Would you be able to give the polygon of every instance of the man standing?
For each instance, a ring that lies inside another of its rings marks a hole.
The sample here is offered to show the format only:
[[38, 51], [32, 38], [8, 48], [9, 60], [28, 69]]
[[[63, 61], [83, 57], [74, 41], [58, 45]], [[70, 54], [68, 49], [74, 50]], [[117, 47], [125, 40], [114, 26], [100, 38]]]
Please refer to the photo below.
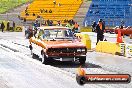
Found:
[[56, 0], [53, 1], [54, 6], [54, 8], [56, 4]]
[[13, 20], [13, 31], [15, 31], [15, 22]]
[[59, 23], [55, 26], [62, 26], [60, 21], [57, 22]]
[[97, 35], [97, 41], [96, 46], [97, 44], [97, 43], [100, 41], [98, 40], [103, 41], [104, 36], [103, 33], [104, 35], [105, 26], [102, 20], [103, 19], [100, 19], [96, 27]]
[[78, 33], [79, 24], [76, 22], [75, 21], [74, 28], [74, 32], [77, 33]]
[[7, 31], [11, 30], [10, 29], [10, 22], [8, 20], [7, 25]]
[[3, 22], [2, 22], [1, 27], [3, 33], [5, 26]]

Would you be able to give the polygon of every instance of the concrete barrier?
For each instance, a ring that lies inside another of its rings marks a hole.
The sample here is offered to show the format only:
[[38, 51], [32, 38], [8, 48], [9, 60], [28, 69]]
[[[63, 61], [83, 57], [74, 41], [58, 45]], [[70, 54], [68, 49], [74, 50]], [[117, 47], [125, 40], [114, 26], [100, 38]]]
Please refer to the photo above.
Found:
[[[23, 28], [22, 26], [16, 26], [15, 29], [15, 31], [12, 26], [11, 28], [11, 22], [10, 25], [9, 31], [11, 32], [14, 30], [15, 32], [22, 32]], [[3, 22], [5, 27], [4, 30], [4, 31], [8, 31], [7, 29], [7, 25], [8, 21], [4, 20], [0, 20], [0, 24], [1, 23]], [[9, 22], [10, 22], [10, 21], [9, 20]]]
[[91, 48], [91, 42], [90, 37], [86, 34], [76, 33], [76, 35], [75, 33], [76, 37], [80, 39], [82, 43], [86, 45], [86, 48], [90, 50]]
[[105, 41], [101, 41], [97, 44], [96, 49], [96, 51], [99, 52], [107, 53], [116, 55], [116, 54], [120, 55], [124, 55], [125, 51], [125, 50], [124, 46], [125, 48], [124, 43], [116, 44], [118, 43]]
[[22, 26], [17, 26], [14, 31], [17, 32], [22, 32], [23, 28]]
[[92, 28], [84, 27], [80, 29], [80, 32], [92, 32]]
[[129, 58], [132, 58], [132, 44], [126, 44], [125, 56]]

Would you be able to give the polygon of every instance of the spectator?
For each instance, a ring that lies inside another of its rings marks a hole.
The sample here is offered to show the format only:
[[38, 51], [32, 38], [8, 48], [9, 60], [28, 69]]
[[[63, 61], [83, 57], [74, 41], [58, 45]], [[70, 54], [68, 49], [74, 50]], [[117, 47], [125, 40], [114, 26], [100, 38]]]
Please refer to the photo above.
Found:
[[61, 5], [59, 1], [58, 6], [59, 8]]
[[13, 32], [15, 29], [15, 22], [13, 20]]
[[123, 29], [123, 25], [120, 25], [120, 29]]
[[35, 13], [33, 13], [33, 16], [35, 16]]
[[29, 31], [29, 40], [32, 36], [33, 38], [33, 30], [31, 24], [28, 29]]
[[49, 18], [47, 21], [47, 25], [49, 26], [50, 22]]
[[24, 18], [24, 22], [26, 22], [26, 18]]
[[68, 21], [65, 19], [64, 22], [65, 23]]
[[25, 10], [25, 13], [27, 13], [27, 10]]
[[28, 12], [24, 15], [29, 16]]
[[53, 21], [51, 19], [50, 22], [49, 26], [52, 26], [53, 25]]
[[103, 33], [104, 35], [105, 26], [102, 21], [102, 19], [100, 19], [96, 27], [97, 35], [97, 41], [96, 46], [97, 44], [97, 43], [100, 41], [98, 40], [103, 41], [104, 36]]
[[70, 24], [74, 25], [75, 23], [73, 19], [71, 19], [70, 22]]
[[27, 5], [26, 10], [28, 10], [28, 6]]
[[59, 20], [57, 26], [62, 26]]
[[47, 22], [45, 21], [43, 21], [42, 26], [46, 26], [47, 24]]
[[50, 8], [49, 13], [52, 13], [52, 10]]
[[73, 32], [74, 30], [73, 31], [74, 25], [70, 22], [72, 21], [68, 21], [68, 24], [67, 22], [66, 27], [70, 28]]
[[95, 21], [93, 21], [92, 26], [92, 32], [95, 32], [96, 30], [96, 25], [97, 25]]
[[40, 18], [39, 14], [37, 17], [38, 18]]
[[3, 33], [5, 26], [3, 22], [2, 22], [1, 27]]
[[41, 8], [40, 11], [42, 14], [44, 10], [45, 9], [42, 10]]
[[10, 29], [10, 22], [8, 20], [7, 25], [7, 31], [11, 30]]
[[56, 5], [56, 1], [55, 0], [53, 1], [54, 7]]
[[28, 8], [26, 6], [25, 13], [27, 13]]
[[45, 13], [49, 12], [47, 11], [49, 10], [44, 10]]
[[94, 7], [94, 4], [92, 4], [92, 7]]
[[68, 21], [68, 24], [67, 22], [66, 27], [70, 28], [70, 21]]
[[75, 22], [74, 27], [74, 32], [77, 33], [78, 33], [79, 24], [78, 26], [77, 22]]
[[35, 21], [34, 26], [35, 28], [40, 27], [40, 24], [36, 19], [36, 23]]

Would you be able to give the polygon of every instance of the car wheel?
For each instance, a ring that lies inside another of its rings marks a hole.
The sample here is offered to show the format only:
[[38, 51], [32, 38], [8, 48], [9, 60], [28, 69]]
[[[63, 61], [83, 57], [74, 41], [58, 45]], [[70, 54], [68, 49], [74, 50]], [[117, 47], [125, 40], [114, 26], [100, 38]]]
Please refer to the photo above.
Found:
[[87, 57], [81, 57], [79, 58], [79, 62], [81, 65], [85, 64], [86, 58]]
[[46, 56], [43, 52], [42, 54], [42, 64], [47, 64], [48, 61]]

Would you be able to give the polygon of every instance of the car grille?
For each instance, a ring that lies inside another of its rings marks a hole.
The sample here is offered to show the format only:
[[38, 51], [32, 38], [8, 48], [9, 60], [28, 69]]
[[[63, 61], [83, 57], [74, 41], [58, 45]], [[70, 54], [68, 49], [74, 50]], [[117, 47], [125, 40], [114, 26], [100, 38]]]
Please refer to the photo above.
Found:
[[83, 48], [50, 48], [49, 47], [48, 52], [53, 53], [73, 53], [82, 52], [86, 52], [86, 50], [84, 47], [83, 49], [85, 49], [85, 51], [77, 51], [77, 49], [81, 49]]

